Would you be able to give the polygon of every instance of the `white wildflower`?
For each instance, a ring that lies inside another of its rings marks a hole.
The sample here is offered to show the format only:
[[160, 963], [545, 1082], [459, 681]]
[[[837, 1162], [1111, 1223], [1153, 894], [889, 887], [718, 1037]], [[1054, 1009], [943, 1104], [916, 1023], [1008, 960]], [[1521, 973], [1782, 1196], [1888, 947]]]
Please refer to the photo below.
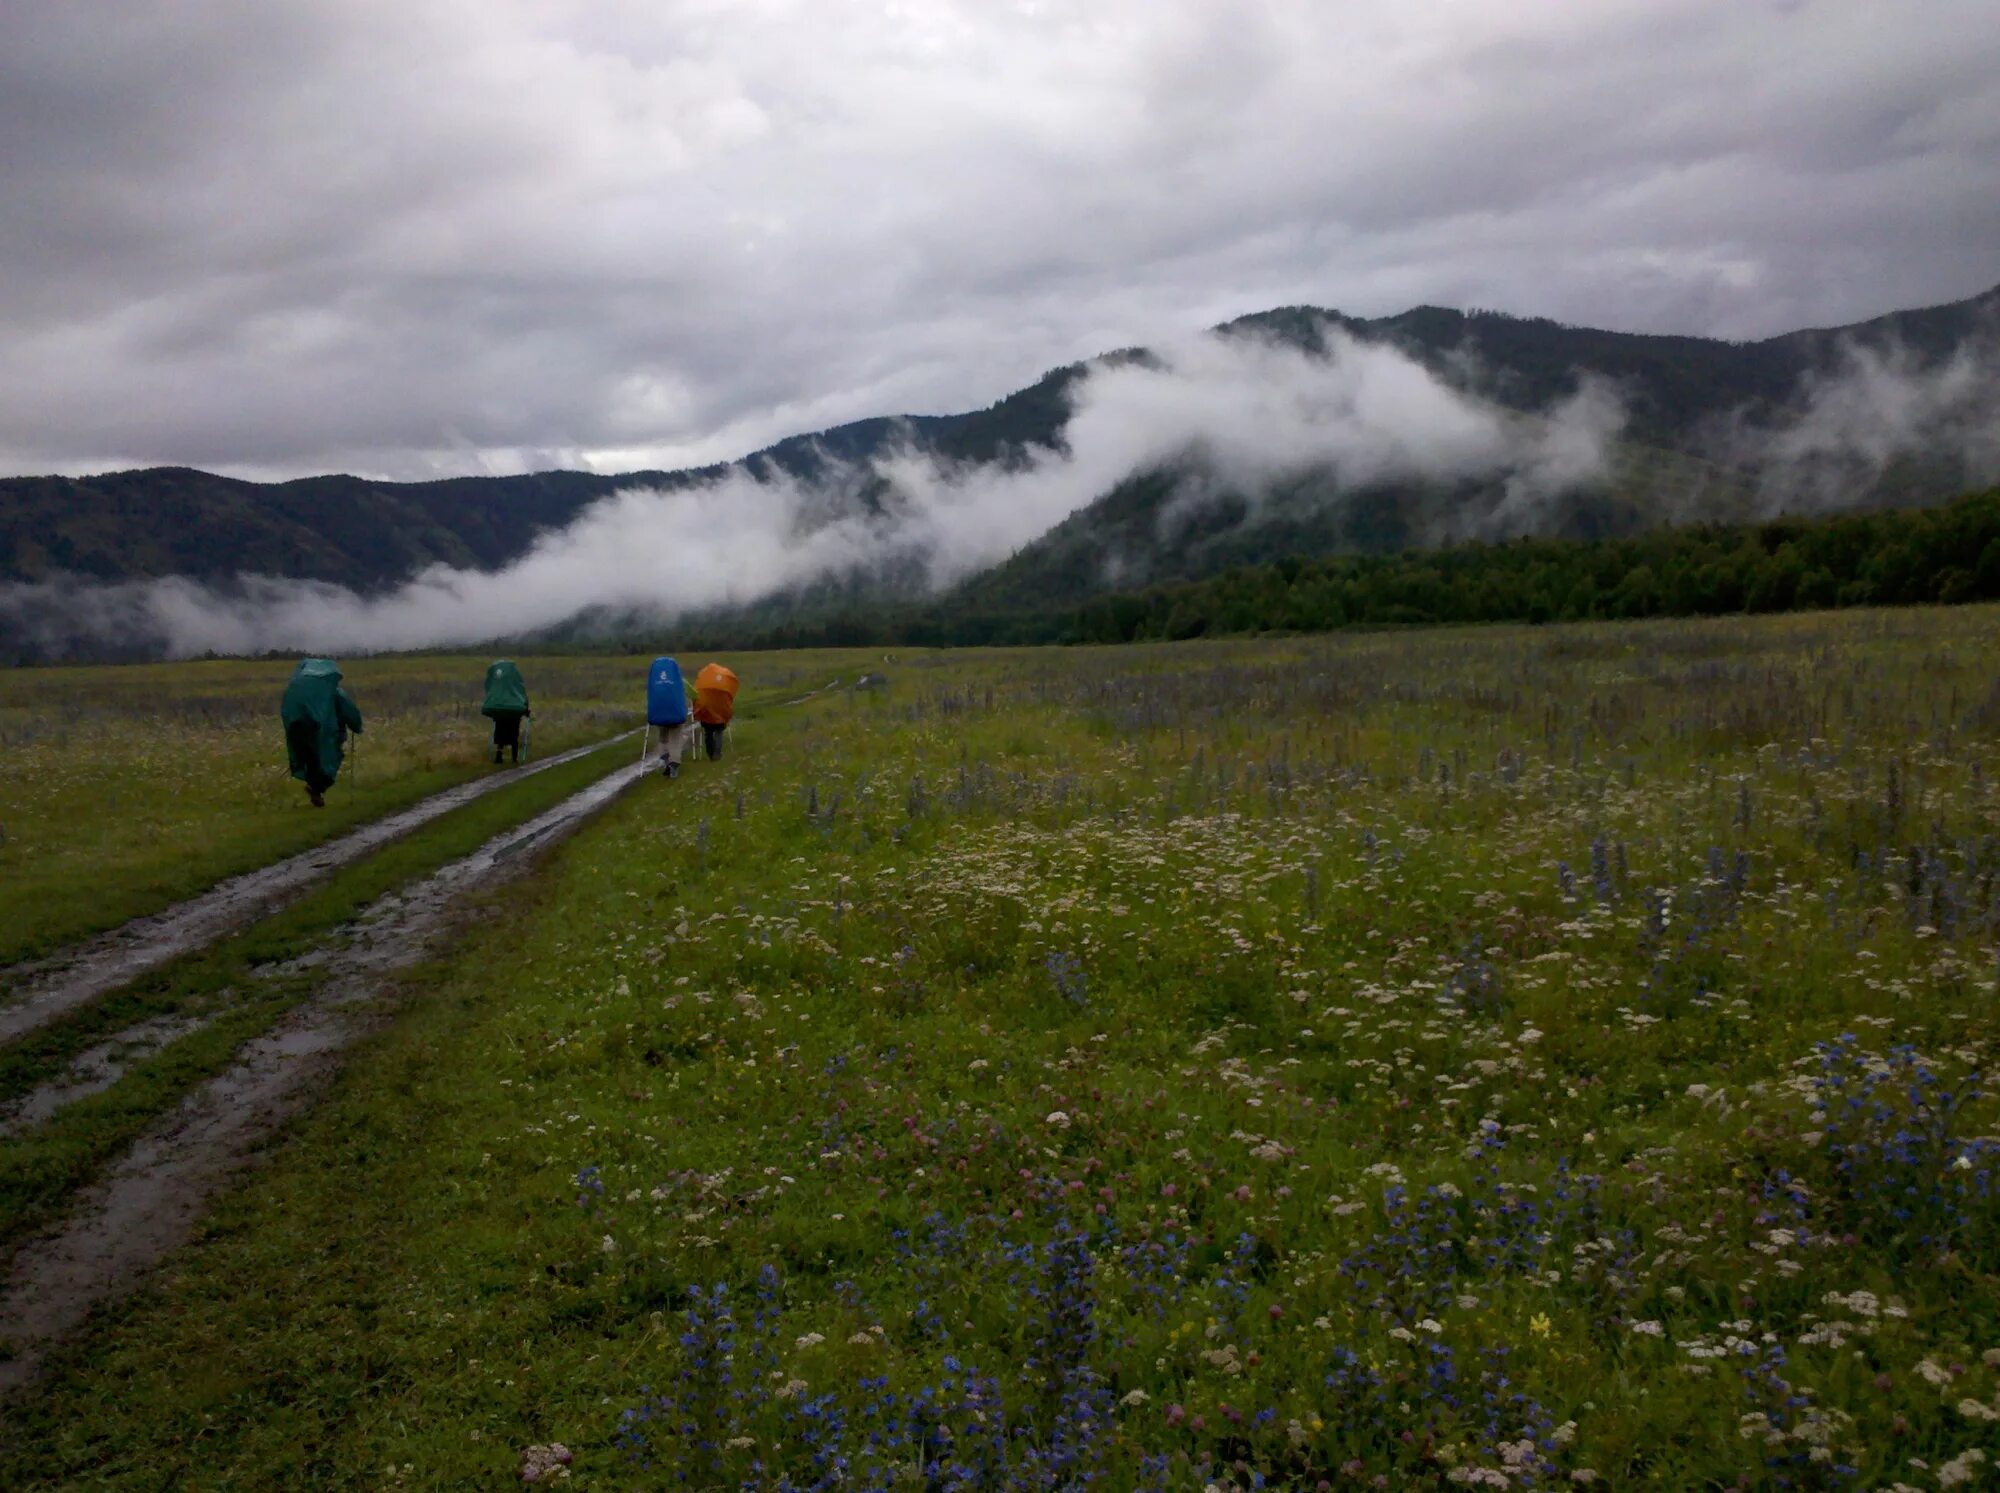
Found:
[[1968, 1449], [1936, 1470], [1936, 1474], [1940, 1487], [1947, 1489], [1972, 1481], [1977, 1474], [1975, 1469], [1988, 1461], [1986, 1453], [1976, 1447]]

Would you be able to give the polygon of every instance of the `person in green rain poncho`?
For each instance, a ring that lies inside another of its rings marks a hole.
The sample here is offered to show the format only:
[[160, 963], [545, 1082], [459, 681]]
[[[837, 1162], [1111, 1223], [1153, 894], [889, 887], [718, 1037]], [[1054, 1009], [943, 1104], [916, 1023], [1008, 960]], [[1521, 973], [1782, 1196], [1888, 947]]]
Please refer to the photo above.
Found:
[[485, 694], [481, 712], [493, 720], [494, 763], [501, 763], [503, 750], [511, 749], [513, 763], [521, 761], [523, 719], [532, 716], [525, 683], [514, 661], [502, 659], [490, 663], [485, 676]]
[[363, 728], [361, 714], [354, 700], [342, 686], [339, 666], [329, 658], [307, 658], [298, 665], [282, 696], [280, 713], [288, 749], [291, 775], [304, 784], [313, 807], [324, 807], [324, 795], [338, 777], [349, 733], [359, 734]]

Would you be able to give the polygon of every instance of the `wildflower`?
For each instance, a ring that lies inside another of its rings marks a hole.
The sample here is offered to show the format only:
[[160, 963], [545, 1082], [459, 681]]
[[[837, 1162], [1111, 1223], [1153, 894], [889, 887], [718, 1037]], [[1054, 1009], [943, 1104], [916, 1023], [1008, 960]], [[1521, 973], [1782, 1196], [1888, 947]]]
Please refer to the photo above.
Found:
[[1538, 1313], [1532, 1317], [1529, 1324], [1530, 1330], [1534, 1335], [1541, 1337], [1548, 1337], [1552, 1330], [1552, 1324], [1550, 1318], [1544, 1313]]
[[573, 1455], [563, 1443], [531, 1445], [523, 1450], [519, 1478], [525, 1483], [546, 1481], [567, 1480]]
[[1987, 1455], [1977, 1447], [1967, 1450], [1937, 1469], [1936, 1474], [1940, 1487], [1948, 1489], [1973, 1481], [1977, 1474], [1975, 1469], [1988, 1461]]
[[1664, 1337], [1662, 1324], [1657, 1321], [1643, 1321], [1632, 1324], [1629, 1330], [1634, 1334], [1655, 1337]]
[[823, 1334], [816, 1332], [810, 1332], [796, 1338], [796, 1346], [801, 1350], [822, 1344], [825, 1340]]
[[1059, 1110], [1050, 1112], [1046, 1118], [1045, 1123], [1052, 1128], [1059, 1129], [1067, 1129], [1071, 1123], [1070, 1118], [1065, 1112]]
[[1136, 1408], [1148, 1402], [1150, 1397], [1143, 1389], [1134, 1389], [1122, 1398], [1121, 1404], [1129, 1408]]

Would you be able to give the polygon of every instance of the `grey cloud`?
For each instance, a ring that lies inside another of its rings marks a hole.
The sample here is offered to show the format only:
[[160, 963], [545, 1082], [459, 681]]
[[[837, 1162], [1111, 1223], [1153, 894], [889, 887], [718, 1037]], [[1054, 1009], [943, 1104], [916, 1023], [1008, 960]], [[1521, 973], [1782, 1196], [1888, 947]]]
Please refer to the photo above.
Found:
[[605, 469], [711, 460], [842, 418], [981, 405], [1057, 363], [1288, 301], [1376, 314], [1428, 299], [1620, 327], [1751, 336], [1970, 294], [2000, 279], [2000, 37], [1984, 0], [1711, 5], [1704, 0], [1454, 0], [1443, 4], [1089, 0], [1060, 5], [939, 0], [868, 9], [784, 0], [638, 0], [562, 6], [530, 0], [186, 0], [167, 8], [72, 0], [0, 12], [0, 471], [177, 461], [263, 476], [338, 467], [393, 476], [500, 468], [552, 456]]

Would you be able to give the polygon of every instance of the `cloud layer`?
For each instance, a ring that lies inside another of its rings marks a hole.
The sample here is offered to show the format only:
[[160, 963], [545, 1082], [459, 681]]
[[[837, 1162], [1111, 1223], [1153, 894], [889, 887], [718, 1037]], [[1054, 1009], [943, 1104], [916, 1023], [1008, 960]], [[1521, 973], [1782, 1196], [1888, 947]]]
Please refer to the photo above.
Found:
[[338, 468], [394, 477], [571, 465], [616, 470], [727, 459], [786, 434], [886, 411], [933, 412], [980, 404], [1058, 363], [1274, 304], [1307, 301], [1371, 315], [1426, 301], [1499, 307], [1598, 325], [1750, 336], [1969, 294], [2000, 278], [2000, 34], [1988, 0], [1599, 0], [1444, 0], [1432, 5], [1304, 0], [901, 0], [865, 7], [796, 0], [183, 0], [169, 7], [68, 0], [0, 8], [0, 472], [86, 470], [172, 461], [262, 477]]
[[[615, 493], [496, 573], [436, 566], [383, 596], [363, 597], [331, 584], [252, 576], [220, 590], [179, 578], [108, 586], [76, 582], [0, 587], [0, 623], [54, 655], [120, 638], [163, 645], [169, 654], [373, 651], [471, 643], [548, 628], [592, 609], [661, 619], [748, 602], [815, 581], [895, 567], [936, 588], [999, 561], [1130, 476], [1163, 469], [1198, 471], [1209, 485], [1251, 495], [1282, 479], [1316, 473], [1343, 490], [1385, 482], [1449, 483], [1487, 477], [1503, 488], [1502, 516], [1519, 520], [1546, 496], [1602, 476], [1623, 416], [1605, 390], [1591, 385], [1540, 417], [1503, 411], [1456, 390], [1398, 350], [1334, 335], [1325, 358], [1249, 337], [1195, 336], [1144, 361], [1096, 367], [1073, 387], [1063, 448], [1017, 466], [945, 467], [911, 446], [862, 467], [832, 465], [812, 487], [793, 480], [758, 481], [737, 467], [716, 480], [677, 489], [634, 488]], [[842, 496], [887, 484], [873, 507], [843, 501]]]
[[1904, 346], [1844, 345], [1836, 368], [1808, 382], [1795, 409], [1760, 423], [1736, 418], [1711, 435], [1711, 443], [1721, 460], [1744, 469], [1754, 483], [1764, 512], [1809, 513], [1851, 506], [1857, 494], [1887, 487], [1891, 497], [1899, 469], [1912, 477], [1906, 485], [1918, 497], [2000, 483], [2000, 327], [1992, 324], [1942, 361], [1921, 359]]

